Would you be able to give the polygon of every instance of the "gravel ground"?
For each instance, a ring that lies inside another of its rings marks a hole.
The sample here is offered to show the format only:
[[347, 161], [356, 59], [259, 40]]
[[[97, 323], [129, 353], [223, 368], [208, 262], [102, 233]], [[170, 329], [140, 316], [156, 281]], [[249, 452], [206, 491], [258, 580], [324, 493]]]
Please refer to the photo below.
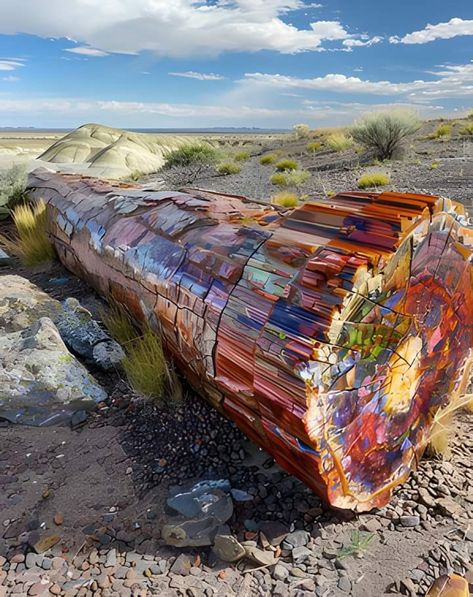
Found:
[[[119, 375], [94, 372], [111, 398], [78, 429], [64, 427], [32, 428], [0, 423], [0, 595], [126, 596], [130, 595], [191, 596], [260, 596], [377, 597], [390, 594], [423, 595], [436, 577], [453, 570], [473, 581], [471, 554], [473, 543], [473, 438], [470, 413], [458, 414], [449, 459], [424, 458], [407, 483], [396, 490], [388, 507], [362, 516], [330, 510], [301, 483], [280, 469], [269, 456], [249, 442], [232, 423], [221, 416], [184, 386], [184, 402], [174, 410], [162, 409], [134, 395]], [[231, 565], [218, 559], [211, 548], [176, 548], [165, 545], [161, 533], [169, 515], [166, 499], [170, 485], [208, 479], [227, 479], [233, 488], [247, 493], [248, 501], [233, 500], [233, 514], [227, 524], [235, 540], [275, 556], [278, 562], [269, 566], [246, 559]], [[457, 138], [446, 143], [420, 141], [413, 146], [422, 163], [407, 160], [389, 165], [395, 189], [444, 193], [471, 205], [472, 157]], [[355, 186], [359, 171], [347, 166], [357, 156], [351, 153], [300, 157], [302, 145], [295, 142], [287, 146], [287, 154], [298, 156], [304, 168], [329, 168], [315, 171], [305, 192], [341, 191]], [[57, 263], [45, 271], [3, 267], [0, 272], [25, 275], [58, 299], [75, 295], [90, 310], [98, 315], [103, 305], [97, 296]], [[266, 182], [273, 168], [260, 166], [256, 157], [243, 164], [242, 174], [197, 181], [199, 186], [266, 199], [274, 192]], [[441, 164], [436, 170], [427, 166], [435, 160]]]
[[[415, 192], [445, 196], [462, 202], [469, 208], [473, 208], [473, 138], [458, 135], [460, 125], [454, 127], [451, 140], [431, 140], [426, 137], [438, 127], [439, 121], [426, 122], [416, 136], [406, 141], [404, 158], [377, 165], [370, 165], [370, 160], [352, 150], [338, 153], [321, 150], [312, 155], [306, 151], [307, 140], [296, 141], [289, 135], [278, 140], [267, 141], [254, 148], [257, 154], [245, 162], [241, 162], [241, 173], [225, 176], [211, 174], [210, 168], [206, 175], [192, 183], [195, 187], [236, 194], [263, 201], [271, 201], [271, 196], [280, 190], [269, 182], [269, 178], [275, 171], [274, 165], [262, 166], [259, 162], [260, 154], [277, 150], [281, 155], [296, 159], [301, 169], [309, 170], [313, 176], [299, 190], [300, 195], [310, 199], [344, 191], [357, 189], [358, 177], [370, 171], [381, 171], [390, 175], [391, 184], [378, 190], [393, 190], [401, 192]], [[176, 181], [175, 173], [171, 176], [164, 172], [146, 177], [141, 182], [152, 184], [163, 180], [166, 187], [175, 187]]]

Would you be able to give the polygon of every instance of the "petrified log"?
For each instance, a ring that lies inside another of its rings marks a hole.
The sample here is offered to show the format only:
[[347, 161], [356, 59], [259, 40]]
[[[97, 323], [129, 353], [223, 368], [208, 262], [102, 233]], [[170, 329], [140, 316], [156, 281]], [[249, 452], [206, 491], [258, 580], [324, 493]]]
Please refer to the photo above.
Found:
[[200, 191], [162, 192], [38, 170], [29, 177], [30, 193], [48, 203], [51, 235], [62, 263], [106, 296], [125, 305], [135, 317], [157, 325], [170, 352], [191, 384], [290, 472], [297, 476], [334, 506], [362, 511], [385, 505], [394, 486], [404, 481], [423, 453], [435, 413], [449, 404], [464, 388], [472, 343], [473, 290], [471, 261], [473, 240], [462, 206], [447, 199], [413, 194], [353, 192], [303, 204], [300, 208], [286, 212], [239, 197]]

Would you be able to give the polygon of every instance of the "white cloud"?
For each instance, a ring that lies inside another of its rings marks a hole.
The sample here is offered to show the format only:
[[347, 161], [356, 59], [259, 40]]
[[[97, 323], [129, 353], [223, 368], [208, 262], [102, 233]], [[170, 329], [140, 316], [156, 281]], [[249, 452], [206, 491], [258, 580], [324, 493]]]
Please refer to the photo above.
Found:
[[201, 73], [193, 71], [186, 71], [184, 72], [169, 72], [168, 75], [178, 77], [189, 78], [198, 80], [203, 81], [211, 81], [224, 80], [226, 77], [213, 73]]
[[2, 80], [6, 82], [16, 82], [20, 80], [20, 78], [16, 76], [10, 75], [8, 76], [2, 77]]
[[13, 71], [19, 68], [24, 66], [23, 60], [19, 59], [0, 59], [0, 71]]
[[288, 90], [301, 89], [342, 93], [347, 94], [370, 94], [374, 95], [408, 97], [410, 101], [420, 102], [428, 101], [432, 98], [457, 98], [473, 96], [473, 62], [462, 65], [444, 65], [437, 68], [440, 69], [427, 74], [435, 76], [434, 80], [417, 80], [406, 82], [393, 82], [385, 80], [377, 81], [372, 81], [355, 76], [348, 76], [341, 74], [328, 74], [324, 76], [308, 79], [277, 74], [249, 73], [245, 74], [245, 79], [239, 82], [241, 87], [246, 88], [247, 93], [251, 93], [251, 87]]
[[90, 0], [48, 0], [47, 11], [38, 0], [22, 0], [21, 12], [18, 8], [18, 0], [0, 0], [0, 33], [11, 34], [20, 32], [33, 34], [44, 37], [65, 37], [76, 40], [90, 48], [99, 48], [103, 51], [133, 53], [146, 50], [162, 55], [175, 56], [217, 55], [222, 52], [272, 50], [286, 54], [304, 51], [321, 51], [325, 41], [339, 41], [360, 39], [359, 35], [351, 35], [339, 21], [314, 21], [305, 29], [286, 23], [283, 18], [287, 13], [307, 7], [302, 0], [220, 0], [213, 2], [206, 0], [105, 0], [98, 2]]
[[423, 44], [431, 42], [438, 39], [450, 39], [458, 36], [473, 35], [473, 20], [464, 20], [460, 18], [453, 18], [449, 21], [440, 23], [434, 25], [428, 24], [424, 29], [410, 33], [402, 37], [394, 36], [390, 37], [389, 41], [395, 44], [399, 43], [408, 44]]
[[352, 39], [354, 38], [347, 39], [342, 42], [343, 45], [350, 48], [357, 47], [369, 47], [383, 41], [383, 37], [379, 36], [375, 36], [371, 38], [366, 37], [366, 39], [363, 35], [361, 39]]
[[77, 47], [73, 48], [69, 48], [65, 49], [65, 51], [81, 55], [95, 57], [101, 57], [109, 55], [108, 53], [99, 49], [94, 48], [90, 47]]

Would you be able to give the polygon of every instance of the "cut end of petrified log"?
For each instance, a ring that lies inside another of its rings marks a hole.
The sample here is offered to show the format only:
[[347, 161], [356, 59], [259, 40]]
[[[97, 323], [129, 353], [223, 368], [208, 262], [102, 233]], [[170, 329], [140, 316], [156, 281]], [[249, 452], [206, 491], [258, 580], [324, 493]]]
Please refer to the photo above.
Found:
[[135, 317], [157, 323], [168, 349], [191, 384], [285, 467], [334, 506], [362, 511], [387, 504], [393, 487], [404, 481], [422, 454], [428, 440], [433, 418], [462, 392], [469, 367], [473, 335], [472, 235], [462, 206], [450, 200], [420, 195], [392, 193], [345, 193], [327, 200], [310, 201], [289, 213], [239, 197], [201, 191], [161, 192], [36, 170], [30, 177], [31, 194], [48, 202], [51, 236], [63, 263], [107, 296], [124, 304]]

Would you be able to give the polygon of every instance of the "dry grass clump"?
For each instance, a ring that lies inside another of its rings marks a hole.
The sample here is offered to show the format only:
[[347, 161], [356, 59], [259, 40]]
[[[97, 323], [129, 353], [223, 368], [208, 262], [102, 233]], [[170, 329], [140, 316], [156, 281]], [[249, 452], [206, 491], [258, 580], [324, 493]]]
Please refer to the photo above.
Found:
[[276, 165], [276, 169], [280, 172], [296, 170], [298, 169], [298, 164], [296, 160], [286, 158], [279, 161]]
[[379, 172], [374, 172], [372, 173], [368, 173], [362, 176], [358, 180], [358, 188], [362, 189], [371, 188], [388, 185], [391, 180], [387, 174]]
[[342, 132], [337, 132], [332, 134], [327, 137], [325, 142], [327, 147], [331, 150], [337, 152], [344, 151], [350, 149], [353, 145], [353, 139], [349, 136]]
[[429, 169], [432, 170], [438, 169], [440, 165], [438, 162], [434, 161], [429, 165]]
[[473, 135], [473, 123], [467, 123], [464, 128], [460, 130], [460, 134], [462, 135], [469, 136]]
[[217, 165], [216, 170], [219, 173], [225, 175], [237, 174], [241, 171], [241, 167], [237, 164], [233, 162], [229, 161], [225, 162], [223, 162]]
[[461, 409], [465, 409], [470, 412], [473, 412], [473, 394], [465, 394], [452, 401], [444, 408], [440, 410], [435, 414], [431, 428], [429, 437], [428, 452], [445, 457], [449, 455], [450, 447], [450, 440], [454, 432], [454, 416], [456, 412]]
[[13, 209], [11, 213], [16, 229], [16, 234], [12, 239], [0, 234], [0, 244], [7, 252], [20, 258], [23, 264], [27, 266], [35, 266], [52, 260], [55, 254], [54, 249], [49, 239], [47, 228], [47, 215], [45, 202], [42, 200], [33, 205], [27, 204], [19, 205]]
[[322, 143], [317, 141], [312, 141], [314, 142], [309, 142], [306, 146], [307, 151], [311, 153], [315, 153], [317, 151], [322, 147]]
[[277, 158], [277, 156], [273, 154], [266, 154], [262, 156], [261, 156], [259, 160], [260, 164], [263, 165], [269, 165], [275, 162]]
[[247, 160], [251, 157], [249, 152], [247, 151], [242, 150], [237, 152], [233, 155], [233, 159], [236, 161], [245, 161]]
[[444, 124], [439, 125], [436, 130], [431, 133], [428, 137], [430, 139], [444, 139], [450, 137], [452, 132], [452, 126], [449, 124], [444, 123]]
[[130, 385], [136, 392], [149, 398], [153, 398], [163, 402], [171, 402], [180, 398], [179, 384], [165, 357], [161, 339], [147, 323], [142, 331], [136, 326], [124, 308], [119, 305], [113, 305], [107, 313], [102, 313], [102, 319], [111, 336], [120, 343], [125, 352], [125, 357], [122, 362], [122, 366]]
[[309, 171], [301, 170], [294, 170], [286, 175], [287, 183], [290, 187], [292, 185], [296, 187], [302, 186], [311, 177], [311, 173]]
[[271, 184], [282, 187], [288, 185], [288, 182], [287, 175], [281, 172], [280, 173], [276, 173], [271, 176], [270, 179]]
[[298, 202], [298, 198], [297, 194], [288, 192], [282, 192], [274, 195], [271, 200], [273, 204], [288, 208], [297, 206]]

